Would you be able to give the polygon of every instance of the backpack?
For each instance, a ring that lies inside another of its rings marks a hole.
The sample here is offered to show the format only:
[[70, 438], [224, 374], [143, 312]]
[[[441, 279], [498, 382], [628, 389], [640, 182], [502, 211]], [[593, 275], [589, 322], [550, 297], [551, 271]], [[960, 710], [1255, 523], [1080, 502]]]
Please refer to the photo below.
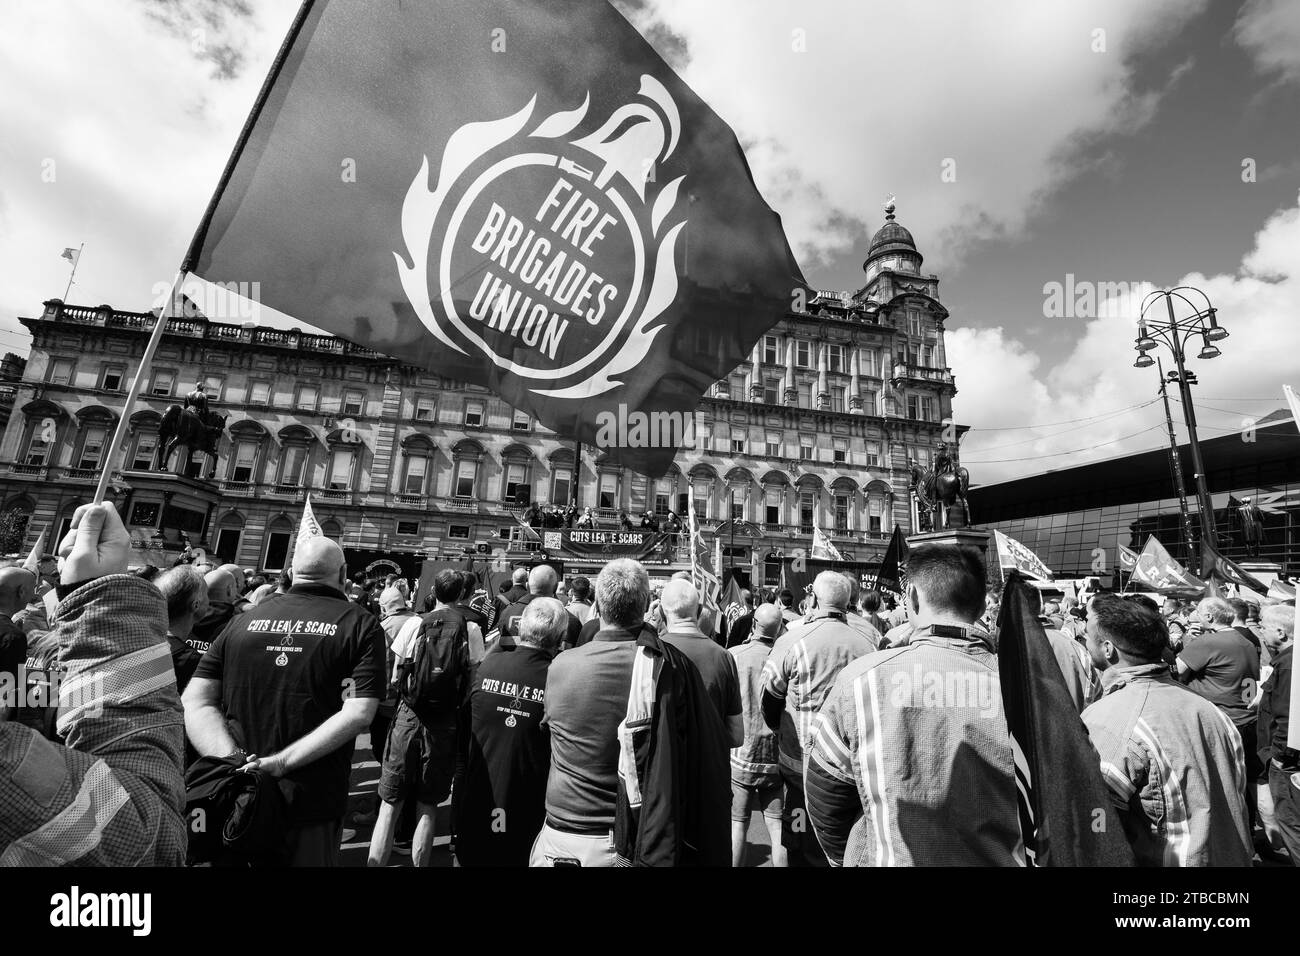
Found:
[[401, 698], [424, 723], [431, 723], [455, 713], [460, 704], [466, 678], [468, 633], [464, 618], [441, 609], [424, 617], [403, 664], [399, 687]]

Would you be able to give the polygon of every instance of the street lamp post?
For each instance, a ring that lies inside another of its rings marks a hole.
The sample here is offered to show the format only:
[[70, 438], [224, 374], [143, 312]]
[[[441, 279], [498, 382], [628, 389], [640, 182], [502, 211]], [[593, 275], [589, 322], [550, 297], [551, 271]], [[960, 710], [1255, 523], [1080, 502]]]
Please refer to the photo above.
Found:
[[[1155, 362], [1148, 353], [1162, 343], [1169, 347], [1174, 357], [1193, 465], [1200, 516], [1201, 541], [1200, 554], [1202, 565], [1207, 541], [1212, 548], [1216, 545], [1215, 524], [1197, 432], [1189, 378], [1185, 362], [1187, 341], [1198, 334], [1204, 345], [1196, 357], [1207, 360], [1222, 354], [1214, 343], [1227, 337], [1229, 333], [1218, 324], [1215, 311], [1205, 293], [1191, 287], [1177, 287], [1170, 290], [1158, 290], [1149, 294], [1143, 301], [1138, 322], [1138, 333], [1135, 345], [1138, 357], [1134, 364], [1138, 368], [1150, 367]], [[1148, 319], [1147, 312], [1162, 298], [1166, 306], [1168, 325]], [[1173, 304], [1175, 297], [1189, 306], [1193, 314], [1180, 319], [1176, 317]], [[1197, 295], [1205, 302], [1204, 308], [1199, 307], [1184, 295], [1184, 291]]]

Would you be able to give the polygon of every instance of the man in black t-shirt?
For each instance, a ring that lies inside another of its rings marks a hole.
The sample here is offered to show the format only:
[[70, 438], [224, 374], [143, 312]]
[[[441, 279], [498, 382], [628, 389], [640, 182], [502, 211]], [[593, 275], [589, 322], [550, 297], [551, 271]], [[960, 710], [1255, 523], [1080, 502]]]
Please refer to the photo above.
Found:
[[368, 611], [345, 599], [346, 569], [342, 548], [328, 538], [316, 537], [298, 544], [293, 559], [293, 585], [287, 593], [236, 617], [207, 650], [183, 697], [187, 735], [200, 756], [244, 755], [249, 766], [277, 778], [289, 804], [281, 861], [290, 866], [336, 865], [342, 822], [346, 809], [354, 740], [370, 726], [383, 693], [385, 640], [381, 625]]
[[550, 736], [542, 725], [547, 674], [556, 648], [567, 635], [569, 616], [557, 599], [539, 597], [530, 602], [521, 617], [515, 645], [488, 656], [477, 669], [470, 696], [470, 743], [463, 795], [458, 812], [456, 854], [461, 865], [527, 866], [533, 840], [544, 824], [546, 786], [550, 763]]
[[496, 622], [500, 623], [501, 615], [506, 608], [528, 594], [528, 587], [529, 573], [528, 568], [515, 568], [512, 574], [512, 582], [510, 587], [497, 595], [495, 601], [497, 612]]

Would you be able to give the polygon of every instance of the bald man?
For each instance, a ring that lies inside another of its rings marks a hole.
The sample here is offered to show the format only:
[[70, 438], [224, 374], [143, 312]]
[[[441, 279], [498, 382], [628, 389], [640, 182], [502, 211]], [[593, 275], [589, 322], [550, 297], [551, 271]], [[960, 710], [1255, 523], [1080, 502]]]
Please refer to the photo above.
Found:
[[729, 747], [741, 746], [744, 736], [740, 688], [735, 659], [698, 627], [701, 612], [699, 592], [690, 581], [673, 578], [664, 588], [660, 602], [666, 626], [661, 639], [682, 651], [699, 670], [709, 696], [726, 727]]
[[17, 687], [19, 670], [27, 658], [27, 636], [23, 629], [13, 622], [12, 616], [25, 608], [33, 596], [37, 579], [32, 573], [20, 566], [0, 569], [0, 675], [11, 675], [7, 682], [0, 677], [0, 685]]
[[849, 584], [841, 574], [829, 570], [821, 572], [813, 582], [810, 614], [803, 623], [792, 624], [787, 632], [777, 639], [763, 669], [762, 708], [767, 726], [778, 732], [780, 770], [785, 785], [783, 815], [783, 839], [790, 856], [790, 865], [827, 866], [826, 858], [806, 823], [803, 783], [806, 755], [810, 748], [814, 721], [844, 666], [877, 649], [870, 639], [847, 623], [846, 610], [852, 593]]
[[[207, 612], [195, 622], [187, 644], [200, 654], [206, 653], [211, 644], [237, 613], [235, 601], [239, 598], [238, 580], [243, 571], [232, 565], [224, 565], [206, 572], [204, 578], [207, 590]], [[232, 572], [232, 568], [239, 573], [239, 578]]]
[[497, 611], [496, 620], [499, 624], [503, 612], [509, 606], [528, 594], [528, 582], [530, 575], [529, 569], [520, 567], [513, 570], [511, 580], [511, 586], [506, 590], [496, 596], [495, 601]]
[[[526, 609], [532, 601], [542, 597], [555, 598], [559, 579], [554, 569], [544, 564], [533, 568], [526, 577], [527, 594], [523, 595], [506, 607], [499, 618], [501, 637], [495, 646], [510, 647], [518, 635], [520, 621]], [[567, 620], [566, 635], [555, 652], [577, 646], [583, 622], [566, 610]]]
[[292, 563], [293, 584], [284, 595], [239, 615], [214, 641], [200, 663], [184, 695], [186, 730], [195, 749], [203, 756], [242, 756], [248, 765], [276, 777], [291, 800], [279, 862], [291, 866], [336, 866], [343, 818], [347, 804], [354, 739], [371, 725], [384, 691], [385, 635], [374, 615], [344, 597], [347, 574], [342, 548], [328, 538], [316, 537], [297, 544]]
[[777, 736], [764, 722], [761, 705], [763, 667], [784, 624], [783, 614], [775, 604], [766, 603], [753, 612], [752, 626], [746, 640], [728, 650], [735, 662], [740, 684], [744, 726], [743, 744], [731, 751], [732, 823], [732, 867], [743, 866], [748, 822], [754, 808], [761, 812], [768, 830], [774, 867], [786, 867], [787, 854], [781, 838], [783, 796], [778, 756]]

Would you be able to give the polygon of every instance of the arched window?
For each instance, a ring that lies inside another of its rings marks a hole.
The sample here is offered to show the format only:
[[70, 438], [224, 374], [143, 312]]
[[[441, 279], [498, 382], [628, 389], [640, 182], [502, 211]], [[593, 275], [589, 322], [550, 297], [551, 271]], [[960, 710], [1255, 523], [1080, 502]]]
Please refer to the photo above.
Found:
[[453, 467], [453, 481], [452, 494], [454, 498], [467, 500], [479, 498], [479, 479], [480, 467], [486, 456], [483, 446], [473, 439], [462, 439], [452, 447]]
[[806, 474], [799, 479], [796, 487], [798, 504], [799, 528], [801, 534], [811, 534], [815, 525], [820, 524], [820, 502], [823, 483], [819, 477]]
[[116, 415], [101, 406], [90, 406], [79, 410], [76, 414], [78, 429], [70, 468], [75, 472], [97, 473], [105, 466], [109, 450], [110, 438], [116, 426]]
[[244, 518], [236, 511], [230, 511], [221, 517], [217, 524], [214, 551], [222, 563], [238, 563], [239, 547], [242, 537], [244, 525]]
[[316, 435], [304, 425], [294, 424], [281, 429], [279, 435], [282, 445], [276, 479], [276, 484], [282, 489], [295, 491], [305, 485], [311, 474], [310, 459], [313, 446], [317, 443]]
[[230, 450], [227, 461], [226, 478], [231, 482], [254, 484], [259, 483], [262, 477], [268, 433], [262, 425], [250, 418], [229, 426]]
[[573, 454], [571, 450], [565, 449], [558, 449], [550, 455], [551, 477], [550, 504], [561, 508], [566, 507], [574, 498], [575, 483], [573, 465]]
[[864, 531], [876, 535], [881, 535], [892, 531], [892, 520], [889, 513], [892, 491], [886, 483], [878, 480], [870, 482], [864, 490], [866, 501], [866, 519]]
[[48, 400], [39, 399], [27, 403], [21, 410], [25, 418], [25, 423], [18, 463], [11, 469], [17, 473], [38, 474], [42, 469], [56, 463], [61, 432], [66, 431], [70, 418], [62, 407]]
[[[32, 516], [35, 510], [35, 502], [25, 494], [7, 500], [0, 510], [0, 536], [10, 536], [21, 544], [13, 550], [23, 551], [27, 533], [30, 529]], [[47, 553], [53, 553], [57, 547], [57, 543], [62, 538], [55, 538], [53, 543], [47, 539], [46, 546]]]
[[269, 572], [278, 572], [284, 569], [288, 556], [289, 545], [294, 533], [294, 524], [287, 516], [280, 514], [270, 522], [267, 529], [265, 548], [263, 555], [263, 569]]
[[326, 438], [328, 461], [325, 479], [327, 491], [349, 492], [355, 489], [362, 451], [365, 447], [357, 431], [353, 429], [334, 429]]
[[127, 469], [137, 471], [152, 471], [158, 463], [159, 435], [161, 416], [151, 409], [141, 409], [130, 416], [129, 445], [130, 452], [127, 462]]
[[435, 446], [428, 437], [417, 433], [408, 436], [401, 441], [403, 460], [400, 477], [399, 494], [413, 496], [423, 496], [427, 494], [433, 472], [433, 460], [435, 453]]
[[858, 527], [856, 508], [858, 488], [853, 480], [843, 476], [836, 479], [831, 486], [831, 497], [833, 528], [836, 533], [844, 535], [853, 533]]
[[763, 494], [763, 519], [767, 530], [779, 532], [787, 521], [787, 492], [790, 486], [790, 480], [784, 472], [777, 470], [772, 470], [763, 475], [761, 482]]
[[342, 542], [343, 528], [341, 524], [338, 520], [331, 518], [321, 521], [321, 529], [323, 534], [329, 539], [341, 544]]
[[505, 504], [523, 507], [532, 502], [532, 467], [534, 460], [531, 450], [519, 443], [511, 443], [502, 452], [503, 471], [502, 476], [502, 500]]

